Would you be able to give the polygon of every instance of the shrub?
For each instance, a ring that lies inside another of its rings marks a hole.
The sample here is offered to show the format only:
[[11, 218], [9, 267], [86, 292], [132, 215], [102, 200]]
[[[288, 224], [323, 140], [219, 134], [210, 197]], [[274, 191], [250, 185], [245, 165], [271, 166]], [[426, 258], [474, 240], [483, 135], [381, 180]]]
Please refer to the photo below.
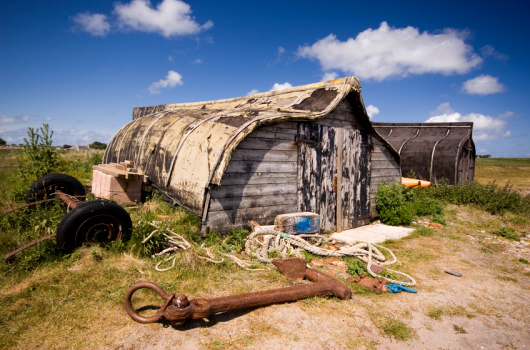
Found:
[[382, 223], [396, 226], [399, 225], [408, 225], [412, 222], [413, 216], [413, 212], [411, 204], [411, 201], [413, 197], [412, 192], [407, 187], [397, 183], [388, 184], [383, 183], [377, 190], [377, 195], [376, 199], [377, 209], [379, 212], [379, 217]]
[[530, 195], [523, 196], [512, 190], [512, 185], [508, 183], [504, 186], [499, 188], [494, 181], [486, 185], [482, 185], [477, 182], [473, 182], [469, 184], [462, 184], [455, 186], [450, 186], [447, 182], [426, 188], [421, 191], [421, 196], [432, 198], [456, 205], [469, 204], [474, 205], [489, 212], [491, 214], [504, 214], [508, 211], [517, 214], [530, 214]]
[[43, 124], [43, 126], [37, 129], [29, 128], [27, 133], [28, 135], [28, 139], [24, 138], [24, 142], [25, 142], [21, 157], [17, 158], [20, 173], [24, 181], [33, 181], [40, 177], [57, 171], [59, 164], [59, 157], [57, 151], [52, 145], [52, 139], [53, 131], [49, 132], [49, 124]]
[[90, 144], [89, 145], [90, 148], [95, 149], [99, 149], [103, 150], [106, 149], [107, 145], [107, 144], [96, 141], [94, 143]]
[[6, 145], [6, 141], [1, 138], [0, 139], [0, 145]]

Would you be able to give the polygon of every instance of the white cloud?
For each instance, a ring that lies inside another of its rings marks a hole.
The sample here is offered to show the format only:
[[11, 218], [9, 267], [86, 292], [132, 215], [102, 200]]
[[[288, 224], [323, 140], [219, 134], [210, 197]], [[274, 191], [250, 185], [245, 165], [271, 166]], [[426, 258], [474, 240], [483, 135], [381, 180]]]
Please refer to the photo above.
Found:
[[510, 111], [508, 111], [504, 113], [499, 115], [498, 118], [503, 118], [514, 117], [518, 117], [520, 116], [516, 116], [514, 112]]
[[371, 119], [380, 112], [378, 108], [372, 105], [368, 105], [370, 106], [366, 107], [366, 110], [370, 119]]
[[151, 94], [157, 94], [161, 92], [161, 89], [170, 87], [174, 87], [177, 85], [181, 85], [183, 84], [182, 80], [182, 76], [178, 73], [172, 70], [170, 70], [167, 75], [166, 79], [162, 79], [157, 82], [151, 84], [148, 89], [149, 90]]
[[15, 118], [9, 117], [5, 115], [0, 115], [0, 124], [15, 123]]
[[54, 119], [50, 117], [46, 117], [45, 120], [46, 121], [51, 121]]
[[5, 115], [0, 115], [0, 125], [2, 125], [1, 129], [0, 127], [0, 132], [4, 132], [8, 130], [12, 130], [18, 128], [22, 125], [26, 124], [30, 119], [36, 117], [33, 115], [25, 114], [23, 115], [17, 115], [13, 117]]
[[251, 91], [247, 92], [247, 95], [251, 95], [259, 93], [260, 91], [256, 89], [252, 89]]
[[505, 61], [509, 59], [509, 56], [503, 53], [498, 52], [494, 47], [490, 45], [487, 45], [483, 47], [482, 46], [481, 51], [483, 57], [492, 57], [496, 59], [501, 61]]
[[389, 26], [386, 22], [382, 22], [378, 29], [368, 29], [358, 34], [356, 38], [350, 38], [343, 42], [337, 39], [335, 35], [331, 34], [310, 46], [300, 46], [298, 52], [300, 57], [318, 60], [324, 71], [333, 70], [340, 70], [348, 74], [352, 74], [362, 79], [373, 79], [378, 81], [397, 76], [403, 77], [412, 74], [438, 73], [446, 75], [458, 73], [464, 74], [481, 64], [482, 60], [474, 51], [472, 47], [464, 42], [467, 32], [450, 29], [445, 29], [440, 34], [420, 33], [417, 28], [409, 27], [396, 29]]
[[94, 36], [99, 36], [103, 37], [107, 35], [110, 31], [110, 25], [107, 21], [107, 16], [100, 14], [91, 14], [88, 12], [84, 13], [79, 13], [71, 19], [75, 23], [76, 23], [78, 28], [85, 31]]
[[463, 83], [462, 91], [468, 94], [488, 95], [502, 92], [506, 89], [504, 85], [498, 81], [498, 78], [487, 75], [481, 75], [473, 79], [468, 80]]
[[200, 25], [191, 14], [191, 9], [189, 4], [179, 0], [164, 0], [153, 8], [149, 0], [133, 0], [128, 4], [117, 3], [114, 9], [117, 19], [118, 27], [125, 29], [130, 29], [144, 32], [161, 34], [165, 37], [172, 37], [185, 35], [196, 34], [213, 26], [212, 22], [208, 20], [205, 24]]
[[204, 62], [200, 59], [197, 59], [192, 62], [194, 64], [201, 64]]
[[[506, 113], [499, 115], [501, 116], [493, 117], [475, 113], [471, 113], [464, 115], [453, 111], [452, 113], [439, 115], [432, 117], [425, 121], [427, 123], [452, 122], [473, 122], [473, 139], [480, 140], [497, 139], [501, 137], [508, 137], [511, 135], [510, 131], [504, 131], [508, 124], [505, 118]], [[448, 102], [439, 106], [445, 106], [442, 108], [449, 108], [451, 110]]]
[[286, 82], [282, 84], [276, 83], [273, 86], [269, 91], [273, 91], [285, 89], [293, 87], [292, 86], [290, 83]]
[[333, 80], [337, 78], [338, 74], [334, 72], [327, 72], [323, 74], [321, 82], [322, 81], [326, 81]]
[[436, 109], [436, 110], [430, 112], [431, 115], [434, 116], [442, 114], [446, 114], [447, 115], [451, 114], [455, 112], [451, 107], [449, 102], [447, 102], [439, 105]]

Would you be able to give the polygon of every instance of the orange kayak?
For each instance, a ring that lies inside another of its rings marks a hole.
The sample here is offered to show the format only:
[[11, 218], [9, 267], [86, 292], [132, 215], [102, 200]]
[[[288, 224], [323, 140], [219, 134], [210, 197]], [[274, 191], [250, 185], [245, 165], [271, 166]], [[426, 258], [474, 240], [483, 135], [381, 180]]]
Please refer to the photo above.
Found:
[[428, 181], [415, 179], [402, 177], [401, 180], [401, 184], [402, 184], [408, 187], [427, 187], [431, 185], [431, 182]]

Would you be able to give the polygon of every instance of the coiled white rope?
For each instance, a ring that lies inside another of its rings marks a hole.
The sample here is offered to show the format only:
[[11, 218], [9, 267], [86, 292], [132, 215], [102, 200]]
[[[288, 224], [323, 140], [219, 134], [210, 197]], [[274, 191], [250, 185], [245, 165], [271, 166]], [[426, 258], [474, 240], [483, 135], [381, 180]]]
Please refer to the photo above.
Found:
[[[374, 259], [378, 266], [387, 266], [397, 262], [397, 258], [391, 250], [385, 247], [376, 244], [364, 242], [353, 245], [345, 244], [340, 246], [337, 250], [327, 249], [320, 246], [324, 241], [328, 244], [333, 244], [334, 241], [325, 236], [317, 234], [307, 234], [291, 235], [280, 232], [274, 230], [274, 226], [263, 226], [255, 225], [254, 230], [248, 237], [245, 244], [245, 250], [247, 255], [255, 257], [261, 262], [266, 263], [271, 263], [269, 256], [270, 252], [275, 252], [284, 257], [289, 255], [302, 256], [301, 250], [307, 251], [315, 255], [326, 256], [354, 256], [366, 263], [369, 274], [376, 278], [384, 278], [389, 282], [406, 286], [416, 286], [416, 281], [412, 277], [405, 273], [387, 268], [386, 270], [402, 276], [408, 281], [399, 281], [376, 274], [371, 269]], [[381, 251], [384, 249], [389, 253], [392, 259], [388, 261]], [[308, 240], [317, 241], [312, 245]]]
[[[156, 223], [152, 222], [148, 222], [147, 224], [155, 228], [142, 242], [143, 245], [157, 233], [165, 236], [166, 243], [169, 247], [153, 255], [157, 256], [174, 253], [176, 251], [181, 250], [185, 250], [191, 247], [191, 245], [185, 238], [178, 234], [166, 228], [164, 229], [160, 228]], [[155, 267], [156, 270], [161, 272], [169, 270], [175, 266], [176, 255], [171, 255], [166, 259], [158, 263]], [[159, 268], [160, 264], [172, 260], [171, 266], [164, 268]]]

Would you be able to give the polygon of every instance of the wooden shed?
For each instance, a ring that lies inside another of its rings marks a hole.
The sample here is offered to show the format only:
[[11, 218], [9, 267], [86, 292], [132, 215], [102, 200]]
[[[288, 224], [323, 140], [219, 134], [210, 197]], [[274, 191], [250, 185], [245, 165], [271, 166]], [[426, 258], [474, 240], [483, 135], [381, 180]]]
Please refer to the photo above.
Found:
[[405, 178], [412, 169], [419, 179], [431, 181], [436, 184], [446, 179], [452, 185], [472, 182], [474, 178], [475, 158], [475, 147], [472, 137], [473, 122], [455, 122], [453, 123], [372, 123], [378, 133], [396, 149], [400, 155], [402, 173]]
[[162, 191], [176, 203], [185, 207], [201, 216], [203, 229], [214, 229], [221, 233], [233, 228], [248, 227], [251, 220], [263, 225], [272, 224], [276, 215], [303, 211], [319, 213], [322, 230], [339, 231], [369, 223], [370, 218], [375, 216], [375, 191], [380, 181], [395, 182], [400, 180], [399, 157], [396, 151], [373, 129], [363, 103], [359, 80], [354, 77], [340, 79], [281, 90], [224, 100], [134, 108], [132, 121], [120, 129], [111, 140], [104, 156], [104, 163], [114, 163], [126, 160], [134, 160], [139, 170], [149, 176], [155, 187]]

